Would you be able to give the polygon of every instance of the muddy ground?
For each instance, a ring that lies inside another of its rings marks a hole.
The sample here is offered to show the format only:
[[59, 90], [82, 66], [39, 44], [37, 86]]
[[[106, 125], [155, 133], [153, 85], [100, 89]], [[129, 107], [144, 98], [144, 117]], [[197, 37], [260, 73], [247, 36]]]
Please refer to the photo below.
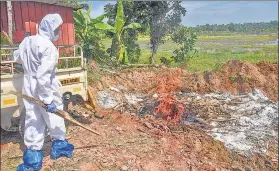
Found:
[[[88, 126], [101, 132], [103, 136], [98, 136], [73, 125], [69, 125], [69, 142], [73, 143], [76, 148], [72, 159], [61, 158], [55, 161], [50, 160], [49, 156], [50, 142], [47, 142], [43, 150], [45, 156], [43, 170], [61, 170], [69, 171], [73, 170], [90, 171], [121, 170], [134, 171], [138, 170], [151, 171], [183, 171], [223, 171], [227, 170], [242, 171], [260, 171], [277, 170], [278, 166], [278, 157], [273, 155], [264, 155], [257, 153], [247, 156], [228, 150], [221, 141], [214, 140], [207, 132], [196, 127], [188, 125], [182, 126], [163, 120], [147, 116], [141, 118], [127, 111], [121, 111], [110, 109], [104, 110], [97, 106], [96, 110], [105, 116], [103, 119], [91, 118], [91, 122]], [[137, 92], [149, 94], [155, 94], [168, 93], [180, 90], [191, 92], [196, 92], [201, 94], [209, 92], [229, 92], [235, 94], [239, 94], [250, 92], [256, 88], [263, 91], [269, 98], [276, 102], [278, 98], [278, 68], [277, 64], [265, 63], [254, 64], [244, 63], [237, 61], [231, 61], [224, 67], [223, 72], [213, 73], [190, 73], [179, 69], [157, 68], [148, 68], [126, 69], [121, 71], [114, 71], [114, 74], [103, 75], [101, 79], [91, 84], [92, 89], [95, 94], [99, 91], [121, 86], [128, 92]], [[24, 148], [23, 140], [18, 133], [3, 133], [1, 140], [1, 170], [6, 171], [15, 170], [16, 166], [22, 162], [22, 156]], [[94, 72], [99, 72], [97, 67]]]

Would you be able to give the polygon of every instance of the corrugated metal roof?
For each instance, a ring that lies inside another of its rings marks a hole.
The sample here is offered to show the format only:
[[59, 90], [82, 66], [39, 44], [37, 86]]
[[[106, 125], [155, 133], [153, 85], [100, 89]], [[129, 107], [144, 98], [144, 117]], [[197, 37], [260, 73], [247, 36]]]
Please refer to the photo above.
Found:
[[74, 5], [65, 4], [60, 2], [54, 1], [39, 0], [36, 0], [32, 2], [38, 2], [48, 4], [60, 6], [71, 8], [74, 10], [82, 9], [83, 7], [83, 5], [76, 6]]

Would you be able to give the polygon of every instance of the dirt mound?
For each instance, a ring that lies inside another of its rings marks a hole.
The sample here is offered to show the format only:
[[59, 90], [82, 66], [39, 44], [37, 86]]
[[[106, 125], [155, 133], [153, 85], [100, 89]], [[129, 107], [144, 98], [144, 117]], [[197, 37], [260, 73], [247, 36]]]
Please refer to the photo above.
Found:
[[266, 93], [267, 96], [274, 101], [278, 101], [278, 64], [267, 63], [263, 62], [256, 64], [252, 64], [245, 62], [235, 61], [231, 61], [226, 65], [225, 74], [225, 79], [229, 82], [227, 86], [228, 89], [236, 93], [239, 93], [250, 92], [255, 88], [257, 88], [261, 90]]
[[234, 60], [228, 62], [225, 66], [223, 71], [219, 72], [192, 73], [176, 68], [168, 68], [164, 67], [158, 68], [146, 68], [124, 69], [119, 73], [105, 76], [95, 85], [93, 86], [100, 90], [103, 90], [111, 86], [124, 85], [127, 90], [148, 93], [164, 93], [179, 90], [192, 91], [200, 93], [215, 92], [229, 92], [235, 95], [246, 93], [251, 93], [256, 88], [264, 92], [271, 100], [276, 101], [278, 100], [278, 65], [276, 64], [263, 62], [255, 64]]
[[181, 69], [175, 69], [173, 70], [166, 70], [161, 73], [156, 77], [155, 82], [156, 87], [155, 88], [153, 91], [155, 91], [159, 93], [165, 93], [173, 91], [181, 88], [182, 86], [182, 80], [179, 78], [181, 77], [183, 73]]
[[234, 60], [235, 61], [229, 61], [225, 66], [223, 72], [217, 72], [191, 73], [184, 73], [183, 84], [183, 89], [190, 91], [193, 91], [201, 93], [210, 92], [229, 92], [235, 95], [240, 94], [246, 93], [250, 93], [256, 88], [264, 92], [271, 100], [276, 101], [278, 100], [278, 64], [266, 63], [251, 64], [251, 63]]

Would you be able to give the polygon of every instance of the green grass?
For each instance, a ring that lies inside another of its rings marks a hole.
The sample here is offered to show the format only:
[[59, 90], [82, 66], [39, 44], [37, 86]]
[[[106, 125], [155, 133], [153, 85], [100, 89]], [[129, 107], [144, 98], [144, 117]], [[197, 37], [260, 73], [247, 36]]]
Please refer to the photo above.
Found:
[[246, 40], [263, 41], [268, 41], [273, 40], [277, 38], [277, 35], [244, 35], [246, 36], [240, 35], [232, 35], [228, 36], [199, 36], [198, 39], [201, 40], [221, 40], [225, 39], [234, 40]]
[[193, 58], [189, 61], [188, 66], [188, 70], [197, 72], [212, 71], [218, 71], [220, 70], [222, 65], [231, 60], [238, 60], [245, 61], [253, 63], [262, 62], [260, 61], [274, 62], [278, 62], [278, 52], [277, 54], [273, 52], [268, 52], [265, 50], [260, 50], [262, 51], [246, 52], [235, 53], [229, 52], [208, 53], [205, 52], [199, 53], [199, 56]]
[[[257, 43], [272, 41], [279, 37], [276, 35], [272, 34], [270, 35], [261, 35], [257, 36], [253, 35], [246, 35], [224, 36], [202, 36], [198, 37], [195, 48], [199, 51], [197, 55], [188, 62], [188, 70], [196, 72], [215, 71], [219, 71], [223, 65], [227, 62], [231, 60], [238, 60], [250, 62], [255, 63], [263, 61], [272, 62], [278, 62], [278, 45], [260, 45]], [[173, 55], [173, 51], [179, 46], [170, 40], [166, 40], [164, 44], [160, 45], [156, 57], [156, 63], [160, 63], [160, 57], [165, 57], [170, 60]], [[149, 63], [149, 57], [151, 56], [151, 52], [149, 42], [150, 38], [147, 36], [139, 37], [138, 42], [141, 48], [141, 55], [139, 61], [139, 63], [145, 64]], [[106, 47], [109, 47], [111, 43], [111, 40], [107, 39], [103, 41], [103, 42]], [[174, 67], [179, 65], [172, 62], [170, 66]]]

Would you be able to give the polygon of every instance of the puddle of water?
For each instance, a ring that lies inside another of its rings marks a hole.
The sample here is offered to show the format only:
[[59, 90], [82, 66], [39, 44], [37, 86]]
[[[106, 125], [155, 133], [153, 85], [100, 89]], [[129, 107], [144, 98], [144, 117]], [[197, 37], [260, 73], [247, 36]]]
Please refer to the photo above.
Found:
[[278, 39], [274, 39], [276, 40], [264, 42], [258, 43], [256, 44], [261, 45], [278, 45]]
[[248, 52], [258, 51], [262, 49], [260, 48], [235, 48], [237, 49], [232, 49], [232, 52], [239, 52], [250, 51]]
[[210, 49], [205, 51], [208, 53], [215, 53], [216, 51], [216, 49]]

